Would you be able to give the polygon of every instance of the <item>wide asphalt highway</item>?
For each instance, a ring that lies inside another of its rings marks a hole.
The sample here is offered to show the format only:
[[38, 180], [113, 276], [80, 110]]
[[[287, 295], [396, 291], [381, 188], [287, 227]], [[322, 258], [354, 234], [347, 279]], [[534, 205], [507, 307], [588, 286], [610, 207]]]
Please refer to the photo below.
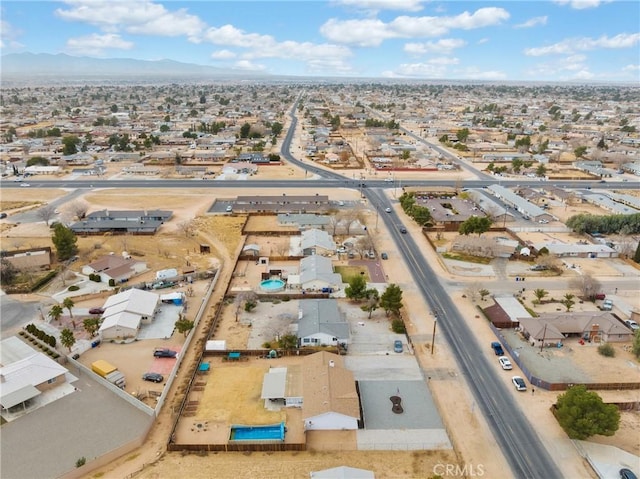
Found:
[[[473, 333], [459, 313], [450, 297], [425, 259], [422, 253], [410, 235], [400, 233], [401, 223], [395, 214], [382, 214], [382, 218], [412, 274], [414, 281], [436, 318], [438, 330], [442, 331], [456, 358], [459, 366], [473, 394], [512, 470], [513, 477], [519, 478], [546, 479], [562, 478], [561, 474], [530, 424], [496, 373], [482, 352], [483, 349], [489, 349], [489, 344], [479, 345]], [[379, 189], [368, 189], [364, 192], [373, 207], [381, 211], [391, 206], [383, 191]], [[430, 312], [425, 311], [423, 315], [427, 316]]]

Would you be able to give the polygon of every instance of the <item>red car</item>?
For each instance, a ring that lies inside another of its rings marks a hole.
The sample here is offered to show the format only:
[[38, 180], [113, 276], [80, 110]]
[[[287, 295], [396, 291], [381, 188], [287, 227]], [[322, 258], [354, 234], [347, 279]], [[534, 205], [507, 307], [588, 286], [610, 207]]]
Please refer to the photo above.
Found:
[[89, 309], [89, 314], [96, 315], [100, 315], [104, 313], [104, 309], [102, 308], [93, 308]]

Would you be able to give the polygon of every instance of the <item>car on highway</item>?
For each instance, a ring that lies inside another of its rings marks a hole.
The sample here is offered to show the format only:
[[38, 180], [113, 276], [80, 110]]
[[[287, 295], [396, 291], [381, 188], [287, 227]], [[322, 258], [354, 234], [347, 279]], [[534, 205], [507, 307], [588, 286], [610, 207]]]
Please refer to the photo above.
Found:
[[153, 353], [154, 357], [165, 358], [174, 358], [177, 356], [177, 352], [167, 348], [156, 348]]
[[100, 315], [104, 313], [104, 309], [102, 308], [96, 307], [94, 308], [90, 308], [89, 310], [89, 314], [96, 315]]
[[511, 370], [512, 368], [512, 364], [509, 359], [505, 356], [500, 356], [498, 359], [499, 362], [503, 370]]
[[630, 469], [626, 468], [623, 468], [619, 470], [620, 479], [637, 479], [637, 476]]
[[23, 187], [30, 187], [30, 184], [28, 183], [21, 183], [20, 186]]
[[513, 376], [512, 378], [512, 382], [517, 391], [526, 391], [527, 389], [526, 384], [523, 378], [519, 376]]
[[392, 211], [392, 209], [388, 207], [385, 209], [386, 214], [387, 213], [391, 213]]
[[400, 233], [405, 234], [407, 233], [407, 229], [403, 226], [400, 226], [399, 229]]
[[504, 351], [501, 344], [499, 344], [501, 343], [496, 341], [491, 343], [491, 347], [493, 350], [496, 356], [504, 356]]
[[388, 182], [392, 182], [394, 181], [392, 177], [388, 177], [383, 181]]
[[401, 340], [395, 340], [394, 343], [394, 352], [397, 353], [402, 353], [403, 351], [403, 345]]
[[382, 252], [381, 254], [381, 258], [384, 260], [387, 260], [388, 258], [388, 254], [386, 252]]
[[143, 374], [142, 379], [146, 381], [154, 382], [159, 383], [163, 381], [164, 379], [163, 375], [156, 373], [152, 372], [148, 372]]

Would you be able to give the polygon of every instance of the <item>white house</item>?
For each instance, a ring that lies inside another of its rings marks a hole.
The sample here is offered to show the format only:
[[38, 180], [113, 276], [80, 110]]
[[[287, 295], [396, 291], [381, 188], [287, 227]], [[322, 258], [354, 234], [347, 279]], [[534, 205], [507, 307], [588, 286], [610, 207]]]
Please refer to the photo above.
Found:
[[325, 255], [327, 254], [332, 255], [336, 250], [336, 244], [329, 233], [325, 231], [314, 228], [302, 232], [301, 241], [301, 247], [304, 256], [315, 255]]
[[82, 267], [82, 271], [84, 275], [99, 274], [102, 282], [108, 283], [112, 279], [117, 283], [123, 282], [147, 270], [147, 266], [145, 262], [136, 260], [127, 255], [120, 256], [116, 255], [106, 255], [101, 258]]
[[337, 467], [309, 473], [311, 479], [375, 479], [375, 475], [373, 471], [345, 466]]
[[318, 255], [313, 255], [300, 259], [300, 266], [299, 277], [294, 279], [289, 276], [289, 283], [293, 284], [297, 283], [303, 290], [316, 291], [320, 291], [324, 288], [340, 289], [342, 282], [342, 278], [340, 274], [333, 272], [332, 259]]
[[350, 340], [350, 326], [338, 308], [336, 299], [308, 299], [299, 302], [299, 312], [298, 329], [297, 333], [299, 346], [334, 345], [345, 344], [349, 344]]
[[303, 396], [304, 400], [302, 410], [305, 430], [357, 430], [360, 417], [359, 401], [354, 377], [352, 372], [344, 368], [343, 357], [323, 351], [304, 358], [302, 366], [303, 370]]
[[155, 293], [135, 289], [131, 289], [115, 295], [108, 298], [103, 307], [104, 311], [102, 315], [103, 321], [100, 327], [99, 332], [103, 340], [108, 339], [118, 339], [135, 338], [140, 328], [142, 320], [150, 320], [154, 315], [160, 299], [159, 295]]

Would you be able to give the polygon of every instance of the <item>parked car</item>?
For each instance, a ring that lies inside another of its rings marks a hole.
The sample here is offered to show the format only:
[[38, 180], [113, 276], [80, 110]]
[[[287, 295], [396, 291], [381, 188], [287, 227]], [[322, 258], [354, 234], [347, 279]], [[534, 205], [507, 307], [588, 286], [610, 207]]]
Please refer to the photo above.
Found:
[[228, 205], [225, 210], [227, 212], [232, 212], [232, 206], [230, 205]]
[[619, 470], [619, 474], [621, 479], [637, 479], [637, 477], [630, 469], [626, 468], [623, 468]]
[[7, 214], [3, 212], [1, 213], [0, 214], [0, 219], [2, 219], [7, 218]]
[[341, 246], [337, 248], [336, 252], [339, 253], [345, 253], [347, 252], [347, 248], [343, 246]]
[[394, 352], [397, 353], [402, 353], [403, 351], [403, 345], [401, 340], [395, 340], [394, 343]]
[[152, 372], [148, 372], [143, 374], [142, 379], [146, 381], [154, 382], [159, 383], [163, 381], [164, 379], [163, 375], [156, 373]]
[[608, 311], [611, 311], [613, 308], [613, 301], [608, 299], [606, 299], [603, 301], [602, 310]]
[[597, 300], [604, 300], [606, 297], [605, 293], [597, 293], [594, 295], [594, 299]]
[[501, 366], [503, 370], [511, 370], [512, 368], [512, 364], [509, 359], [505, 356], [500, 356], [498, 359]]
[[631, 330], [635, 331], [639, 329], [640, 329], [640, 327], [636, 321], [632, 320], [625, 320], [625, 323]]
[[177, 352], [167, 348], [156, 348], [153, 353], [154, 357], [167, 358], [174, 358], [177, 356]]
[[496, 341], [491, 343], [491, 347], [493, 350], [496, 356], [502, 356], [504, 355], [504, 351], [501, 344], [499, 344], [501, 343]]
[[519, 376], [513, 376], [512, 378], [512, 382], [517, 390], [520, 391], [526, 391], [527, 389], [526, 384], [523, 378]]
[[104, 309], [102, 308], [97, 307], [95, 308], [90, 308], [89, 310], [89, 314], [96, 315], [100, 315], [104, 313]]
[[543, 265], [540, 265], [536, 264], [529, 269], [532, 271], [543, 271], [548, 269], [547, 266]]
[[381, 254], [381, 258], [384, 260], [387, 260], [388, 258], [388, 254], [386, 252], [382, 252]]

